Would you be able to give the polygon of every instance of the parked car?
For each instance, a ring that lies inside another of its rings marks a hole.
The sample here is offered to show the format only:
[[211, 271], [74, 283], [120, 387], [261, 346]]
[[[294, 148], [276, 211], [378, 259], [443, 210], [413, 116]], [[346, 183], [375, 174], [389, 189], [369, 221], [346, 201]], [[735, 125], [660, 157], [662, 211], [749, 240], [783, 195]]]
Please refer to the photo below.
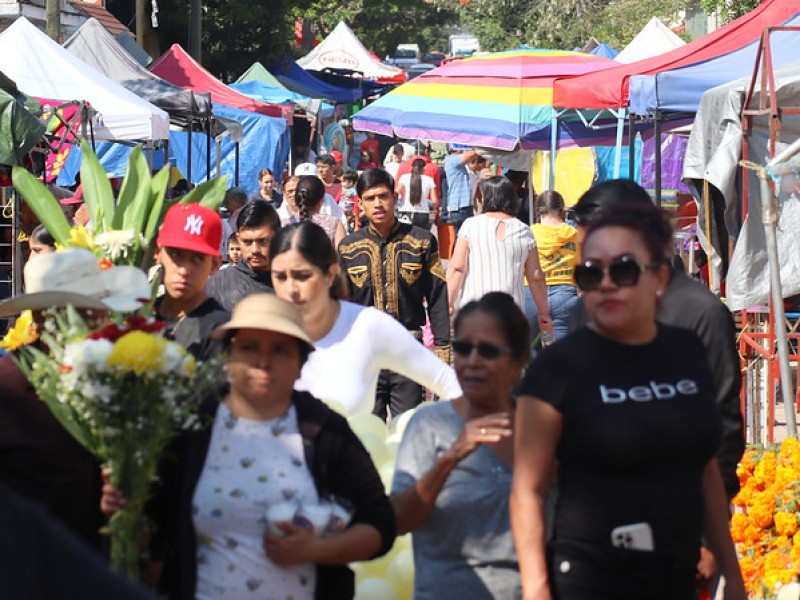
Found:
[[445, 53], [437, 51], [428, 52], [423, 58], [421, 62], [431, 64], [437, 67], [440, 66], [443, 61], [446, 57]]
[[391, 60], [392, 64], [405, 70], [420, 62], [420, 52], [418, 44], [399, 44]]
[[436, 68], [433, 64], [427, 63], [417, 63], [408, 68], [407, 73], [407, 80], [410, 80], [424, 73]]

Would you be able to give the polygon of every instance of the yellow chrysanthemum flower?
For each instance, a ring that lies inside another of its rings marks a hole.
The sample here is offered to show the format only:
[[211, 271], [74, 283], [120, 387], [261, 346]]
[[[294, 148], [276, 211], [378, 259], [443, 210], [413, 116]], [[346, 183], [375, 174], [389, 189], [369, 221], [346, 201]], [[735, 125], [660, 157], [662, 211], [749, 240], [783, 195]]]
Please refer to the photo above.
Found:
[[125, 371], [132, 371], [138, 375], [142, 375], [149, 372], [157, 373], [166, 341], [161, 337], [140, 331], [131, 331], [116, 341], [113, 348], [106, 361], [109, 367]]
[[29, 309], [21, 313], [14, 325], [0, 341], [0, 348], [11, 351], [15, 350], [25, 345], [35, 342], [38, 338], [38, 332], [33, 322], [32, 313]]
[[[98, 247], [91, 233], [82, 225], [71, 227], [70, 232], [70, 236], [64, 247], [73, 248], [84, 248], [96, 254]], [[62, 249], [61, 245], [57, 243], [57, 249]]]

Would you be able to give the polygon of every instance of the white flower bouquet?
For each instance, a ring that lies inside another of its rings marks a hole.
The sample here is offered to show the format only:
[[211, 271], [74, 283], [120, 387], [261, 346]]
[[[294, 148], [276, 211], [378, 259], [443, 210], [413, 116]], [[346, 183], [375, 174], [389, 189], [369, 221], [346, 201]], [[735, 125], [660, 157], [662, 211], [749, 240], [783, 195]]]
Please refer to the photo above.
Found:
[[125, 494], [127, 505], [110, 519], [107, 530], [111, 537], [111, 562], [113, 567], [133, 579], [139, 577], [139, 541], [142, 530], [144, 510], [163, 450], [177, 430], [200, 427], [196, 406], [215, 384], [215, 366], [212, 362], [199, 365], [183, 347], [161, 337], [161, 323], [142, 317], [129, 317], [123, 326], [111, 324], [93, 333], [74, 308], [68, 306], [63, 312], [49, 311], [41, 338], [50, 352], [26, 345], [17, 351], [19, 365], [42, 399], [66, 429], [110, 470], [110, 482]]

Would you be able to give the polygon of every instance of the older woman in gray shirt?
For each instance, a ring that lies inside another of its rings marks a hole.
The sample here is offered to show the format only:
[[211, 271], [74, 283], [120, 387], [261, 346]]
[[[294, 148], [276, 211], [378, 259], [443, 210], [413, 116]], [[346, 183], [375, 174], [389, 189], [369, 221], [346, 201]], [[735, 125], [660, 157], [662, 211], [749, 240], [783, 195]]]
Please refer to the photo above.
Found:
[[466, 598], [473, 600], [520, 597], [520, 579], [510, 526], [508, 503], [511, 483], [513, 403], [511, 393], [529, 356], [527, 320], [510, 295], [496, 291], [464, 306], [456, 318], [453, 346], [456, 372], [463, 391], [462, 397], [420, 409], [408, 424], [399, 451], [391, 499], [397, 518], [398, 534], [413, 532], [415, 571], [414, 599]]

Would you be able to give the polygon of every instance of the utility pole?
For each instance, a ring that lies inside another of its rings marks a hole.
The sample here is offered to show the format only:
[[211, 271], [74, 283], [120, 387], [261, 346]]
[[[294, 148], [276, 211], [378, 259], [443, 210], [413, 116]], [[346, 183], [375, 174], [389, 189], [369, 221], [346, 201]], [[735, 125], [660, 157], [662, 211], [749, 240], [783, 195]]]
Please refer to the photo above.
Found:
[[202, 62], [202, 9], [201, 0], [190, 0], [189, 31], [189, 53], [197, 62]]
[[46, 0], [46, 31], [48, 36], [59, 44], [61, 43], [61, 13], [60, 0]]

